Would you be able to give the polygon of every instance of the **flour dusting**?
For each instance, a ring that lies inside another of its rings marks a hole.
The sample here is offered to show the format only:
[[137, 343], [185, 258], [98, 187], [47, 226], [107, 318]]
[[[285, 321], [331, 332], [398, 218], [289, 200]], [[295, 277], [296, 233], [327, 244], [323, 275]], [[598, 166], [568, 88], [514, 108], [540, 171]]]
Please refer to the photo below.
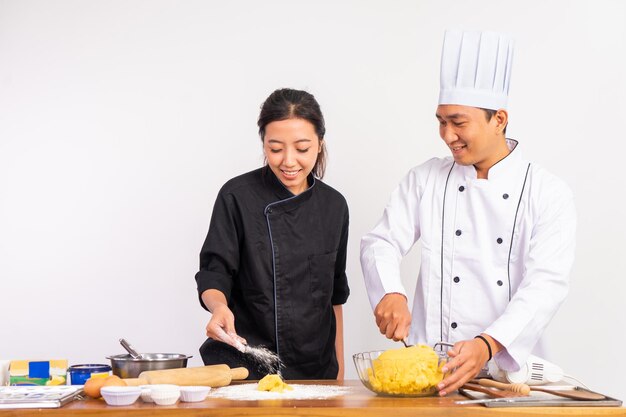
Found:
[[250, 355], [253, 359], [261, 373], [268, 374], [280, 374], [280, 368], [282, 367], [282, 363], [278, 355], [270, 350], [262, 346], [255, 347], [244, 345], [243, 353]]
[[208, 397], [236, 400], [264, 400], [287, 399], [291, 400], [296, 399], [323, 399], [343, 395], [350, 391], [349, 387], [326, 385], [315, 385], [289, 384], [294, 390], [282, 392], [257, 391], [258, 384], [253, 383], [251, 384], [242, 384], [223, 387], [212, 390]]

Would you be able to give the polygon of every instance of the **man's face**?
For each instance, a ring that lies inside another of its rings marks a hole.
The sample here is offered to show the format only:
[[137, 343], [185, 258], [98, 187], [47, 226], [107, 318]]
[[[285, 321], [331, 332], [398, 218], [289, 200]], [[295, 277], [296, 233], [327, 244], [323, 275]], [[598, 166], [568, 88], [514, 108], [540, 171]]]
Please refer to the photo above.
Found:
[[459, 105], [439, 105], [436, 114], [439, 124], [440, 135], [451, 151], [455, 162], [461, 165], [473, 165], [479, 168], [484, 167], [488, 168], [501, 159], [501, 149], [503, 142], [502, 127], [498, 117], [494, 116], [488, 121], [485, 111], [479, 108]]

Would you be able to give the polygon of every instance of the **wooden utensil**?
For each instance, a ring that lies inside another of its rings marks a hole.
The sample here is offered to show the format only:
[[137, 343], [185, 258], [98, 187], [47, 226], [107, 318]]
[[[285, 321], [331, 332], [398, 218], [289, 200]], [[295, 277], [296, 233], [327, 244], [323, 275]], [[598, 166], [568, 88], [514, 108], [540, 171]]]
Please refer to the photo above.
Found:
[[488, 386], [510, 390], [516, 392], [522, 393], [521, 389], [526, 390], [522, 387], [527, 387], [528, 392], [533, 391], [543, 392], [567, 398], [579, 400], [602, 400], [607, 398], [604, 395], [581, 389], [574, 388], [569, 390], [556, 390], [544, 387], [533, 386], [529, 386], [525, 384], [508, 384], [486, 379], [481, 379], [477, 382], [482, 386]]
[[132, 386], [154, 384], [171, 384], [183, 386], [188, 386], [199, 385], [213, 387], [219, 387], [229, 385], [232, 380], [241, 380], [247, 378], [250, 372], [245, 368], [235, 368], [231, 369], [228, 365], [210, 365], [201, 367], [171, 369], [152, 371], [145, 371], [140, 374], [138, 378], [124, 379], [127, 385]]
[[500, 398], [519, 397], [520, 395], [519, 393], [508, 390], [501, 390], [496, 388], [492, 388], [469, 382], [464, 384], [461, 388], [467, 390], [479, 392], [486, 394], [491, 398]]
[[513, 383], [509, 384], [489, 379], [480, 379], [476, 382], [483, 386], [496, 388], [513, 391], [525, 395], [529, 395], [531, 390], [527, 384], [517, 383]]

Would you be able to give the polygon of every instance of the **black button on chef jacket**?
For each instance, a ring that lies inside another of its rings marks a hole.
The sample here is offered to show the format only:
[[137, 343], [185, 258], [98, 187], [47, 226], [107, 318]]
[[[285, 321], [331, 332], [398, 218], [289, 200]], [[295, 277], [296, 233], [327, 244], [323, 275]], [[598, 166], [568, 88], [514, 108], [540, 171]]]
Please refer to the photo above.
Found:
[[[224, 293], [235, 318], [235, 327], [239, 335], [245, 338], [250, 346], [264, 346], [278, 353], [284, 365], [281, 372], [285, 379], [336, 379], [338, 368], [335, 347], [336, 325], [333, 305], [344, 304], [350, 294], [345, 271], [349, 216], [347, 204], [341, 193], [309, 175], [309, 189], [295, 196], [280, 182], [269, 168], [263, 167], [230, 180], [222, 187], [215, 202], [208, 233], [200, 254], [200, 270], [195, 276], [199, 297], [205, 290], [215, 289]], [[233, 367], [243, 363], [227, 363], [221, 353], [212, 354], [216, 345], [226, 345], [209, 339], [200, 349], [205, 364], [226, 363]], [[253, 379], [263, 377], [248, 366]]]

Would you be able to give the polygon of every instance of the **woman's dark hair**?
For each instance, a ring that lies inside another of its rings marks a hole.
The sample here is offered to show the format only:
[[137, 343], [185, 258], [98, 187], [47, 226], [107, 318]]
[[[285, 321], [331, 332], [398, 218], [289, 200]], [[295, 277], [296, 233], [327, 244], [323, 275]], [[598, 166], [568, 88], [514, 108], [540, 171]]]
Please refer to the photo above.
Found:
[[263, 142], [264, 139], [266, 126], [271, 122], [284, 120], [292, 118], [297, 118], [306, 120], [312, 124], [320, 141], [320, 153], [318, 154], [316, 162], [312, 170], [313, 175], [318, 178], [323, 178], [325, 172], [326, 160], [326, 150], [323, 142], [325, 131], [325, 122], [319, 105], [313, 95], [305, 91], [284, 88], [276, 90], [268, 97], [262, 105], [260, 114], [258, 120], [259, 134]]

